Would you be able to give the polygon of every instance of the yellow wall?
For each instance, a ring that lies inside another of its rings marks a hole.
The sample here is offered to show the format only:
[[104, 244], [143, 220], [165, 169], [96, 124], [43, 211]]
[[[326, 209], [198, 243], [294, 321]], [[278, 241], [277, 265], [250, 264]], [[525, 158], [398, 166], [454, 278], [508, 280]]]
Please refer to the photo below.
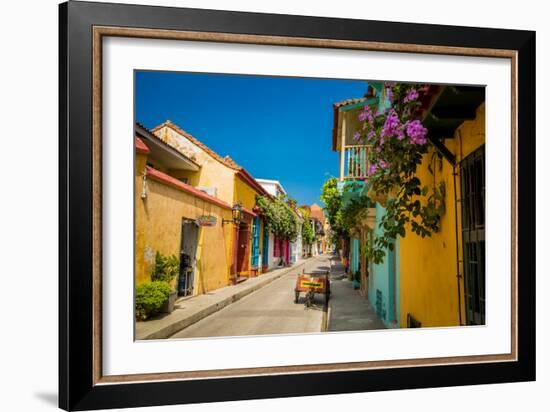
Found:
[[143, 184], [142, 172], [146, 161], [146, 155], [137, 154], [135, 203], [136, 257], [136, 284], [149, 281], [156, 251], [166, 255], [174, 254], [179, 257], [181, 238], [182, 218], [194, 219], [201, 215], [209, 214], [217, 217], [216, 226], [199, 228], [199, 237], [197, 253], [197, 268], [195, 276], [195, 293], [199, 294], [228, 285], [232, 255], [233, 225], [222, 225], [222, 219], [231, 219], [231, 210], [213, 204], [158, 181], [147, 179], [147, 199], [141, 199]]
[[240, 201], [243, 206], [252, 211], [256, 203], [256, 196], [259, 194], [238, 176], [235, 176], [234, 183], [234, 202]]
[[[432, 185], [444, 180], [446, 189], [445, 205], [446, 211], [442, 218], [439, 232], [423, 239], [409, 230], [406, 237], [399, 240], [400, 326], [406, 327], [407, 313], [411, 313], [424, 327], [437, 326], [451, 326], [459, 324], [458, 299], [458, 290], [456, 272], [455, 204], [454, 200], [452, 167], [445, 159], [437, 160], [432, 165], [435, 174], [429, 173], [428, 166], [434, 149], [424, 156], [422, 164], [417, 168], [417, 175], [423, 184]], [[445, 145], [456, 157], [457, 163], [485, 142], [485, 107], [483, 103], [477, 110], [476, 120], [464, 122], [455, 133], [454, 138], [445, 140]], [[459, 260], [462, 260], [461, 219], [460, 204], [458, 206], [458, 234]], [[462, 277], [460, 283], [461, 296], [462, 322], [465, 323], [464, 298], [464, 285]], [[458, 199], [460, 196], [460, 180], [457, 175], [456, 182]], [[459, 273], [463, 276], [463, 269], [461, 264]]]
[[199, 147], [194, 144], [185, 137], [181, 135], [171, 128], [166, 125], [154, 132], [156, 135], [182, 153], [191, 158], [201, 167], [198, 172], [185, 171], [171, 172], [168, 173], [177, 178], [185, 177], [189, 179], [189, 184], [193, 186], [200, 186], [213, 187], [217, 188], [217, 197], [222, 200], [232, 205], [233, 203], [233, 183], [236, 171], [223, 164]]

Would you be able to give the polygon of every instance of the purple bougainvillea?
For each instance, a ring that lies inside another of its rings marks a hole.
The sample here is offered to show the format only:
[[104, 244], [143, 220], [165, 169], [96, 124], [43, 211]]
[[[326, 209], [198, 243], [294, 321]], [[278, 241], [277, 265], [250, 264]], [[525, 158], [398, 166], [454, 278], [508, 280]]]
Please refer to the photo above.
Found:
[[409, 137], [410, 143], [416, 145], [424, 145], [427, 141], [426, 137], [427, 131], [423, 126], [419, 120], [415, 120], [407, 122], [406, 127], [406, 132]]

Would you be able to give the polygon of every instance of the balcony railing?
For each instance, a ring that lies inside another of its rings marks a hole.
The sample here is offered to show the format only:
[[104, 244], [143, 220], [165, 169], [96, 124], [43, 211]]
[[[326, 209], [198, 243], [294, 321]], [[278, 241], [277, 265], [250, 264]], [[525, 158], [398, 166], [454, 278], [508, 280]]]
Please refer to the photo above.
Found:
[[368, 163], [368, 154], [372, 146], [360, 145], [348, 145], [350, 146], [345, 146], [340, 154], [340, 180], [349, 179], [361, 179], [367, 177]]

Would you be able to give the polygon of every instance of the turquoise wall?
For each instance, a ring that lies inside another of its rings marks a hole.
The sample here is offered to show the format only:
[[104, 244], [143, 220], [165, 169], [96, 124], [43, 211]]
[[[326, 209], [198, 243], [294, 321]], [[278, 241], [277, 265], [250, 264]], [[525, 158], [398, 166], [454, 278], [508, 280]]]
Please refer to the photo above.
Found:
[[[396, 261], [398, 258], [396, 250], [392, 251], [387, 250], [385, 258], [383, 262], [379, 264], [371, 264], [371, 270], [369, 282], [368, 299], [380, 318], [386, 326], [395, 326], [395, 322], [398, 318], [397, 306], [399, 293], [398, 289], [400, 284], [396, 278]], [[378, 202], [376, 205], [376, 216], [377, 226], [375, 232], [375, 236], [383, 234], [383, 230], [378, 224], [385, 213], [385, 209]]]
[[352, 238], [351, 241], [351, 257], [350, 266], [351, 274], [354, 274], [358, 272], [359, 268], [359, 240], [356, 238]]
[[400, 246], [399, 237], [396, 241], [395, 252], [395, 275], [396, 289], [395, 287], [396, 294], [395, 298], [396, 304], [395, 302], [396, 307], [397, 319], [395, 319], [397, 327], [400, 327], [400, 288], [400, 255], [399, 250]]

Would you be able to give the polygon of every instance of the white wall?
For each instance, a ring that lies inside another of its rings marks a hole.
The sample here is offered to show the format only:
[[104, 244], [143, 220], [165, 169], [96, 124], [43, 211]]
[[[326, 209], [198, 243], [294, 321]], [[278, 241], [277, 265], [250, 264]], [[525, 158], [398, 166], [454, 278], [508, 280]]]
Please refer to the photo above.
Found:
[[298, 229], [298, 234], [297, 238], [295, 242], [291, 242], [291, 255], [294, 256], [294, 262], [296, 262], [300, 261], [302, 253], [302, 237], [301, 232], [302, 228], [302, 224], [300, 222]]
[[[4, 17], [0, 26], [4, 59], [0, 68], [2, 82], [0, 108], [4, 125], [38, 127], [41, 133], [3, 134], [2, 151], [13, 155], [3, 156], [0, 165], [5, 177], [2, 182], [2, 194], [14, 194], [3, 198], [0, 215], [2, 262], [2, 337], [0, 356], [3, 411], [55, 411], [57, 384], [57, 94], [57, 0], [30, 0], [25, 2], [2, 2], [1, 13]], [[549, 112], [550, 34], [544, 2], [534, 0], [490, 2], [471, 0], [449, 3], [433, 0], [395, 0], [391, 4], [374, 6], [372, 2], [354, 2], [345, 7], [339, 2], [280, 0], [263, 2], [240, 0], [196, 0], [182, 1], [128, 0], [123, 2], [265, 12], [476, 26], [500, 27], [537, 30], [537, 77], [538, 191], [537, 208], [540, 213], [537, 248], [537, 315], [538, 382], [525, 383], [323, 396], [139, 409], [145, 412], [163, 411], [206, 412], [231, 411], [257, 411], [274, 412], [300, 410], [330, 411], [339, 410], [387, 410], [389, 404], [391, 410], [432, 411], [461, 412], [472, 407], [480, 411], [519, 411], [528, 407], [541, 411], [547, 409], [550, 383], [549, 347], [550, 343], [550, 301], [544, 297], [550, 288], [547, 266], [544, 261], [550, 227], [550, 221], [541, 218], [550, 199], [546, 186], [550, 177], [545, 159], [550, 150], [550, 129], [544, 115]]]
[[274, 235], [271, 233], [269, 233], [268, 253], [268, 270], [274, 267], [275, 266], [273, 253], [274, 251]]

